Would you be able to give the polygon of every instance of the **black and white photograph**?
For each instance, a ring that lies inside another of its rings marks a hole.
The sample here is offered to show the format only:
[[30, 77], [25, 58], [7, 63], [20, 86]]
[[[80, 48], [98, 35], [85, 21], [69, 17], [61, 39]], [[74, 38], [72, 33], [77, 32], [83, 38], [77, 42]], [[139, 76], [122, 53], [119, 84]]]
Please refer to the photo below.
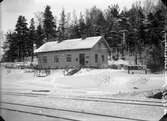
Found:
[[167, 121], [167, 0], [0, 0], [0, 121]]

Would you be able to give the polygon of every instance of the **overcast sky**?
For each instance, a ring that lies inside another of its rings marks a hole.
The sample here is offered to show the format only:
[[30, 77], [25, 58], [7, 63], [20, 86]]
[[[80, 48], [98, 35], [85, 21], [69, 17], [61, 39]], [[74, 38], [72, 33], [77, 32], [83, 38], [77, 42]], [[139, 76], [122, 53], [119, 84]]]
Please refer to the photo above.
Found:
[[[107, 8], [108, 5], [113, 4], [118, 4], [122, 10], [123, 7], [130, 8], [133, 2], [137, 1], [135, 0], [4, 0], [4, 2], [0, 3], [3, 5], [1, 6], [2, 12], [2, 29], [5, 33], [6, 32], [9, 30], [13, 30], [16, 24], [17, 19], [19, 15], [24, 15], [27, 19], [28, 24], [30, 20], [30, 18], [34, 17], [36, 12], [44, 11], [44, 9], [46, 5], [50, 5], [54, 16], [59, 16], [62, 9], [63, 8], [65, 8], [66, 11], [71, 12], [75, 9], [79, 14], [80, 11], [85, 12], [83, 11], [87, 8], [91, 8], [92, 6], [96, 6], [101, 9], [103, 10]], [[143, 1], [145, 0], [140, 0]]]

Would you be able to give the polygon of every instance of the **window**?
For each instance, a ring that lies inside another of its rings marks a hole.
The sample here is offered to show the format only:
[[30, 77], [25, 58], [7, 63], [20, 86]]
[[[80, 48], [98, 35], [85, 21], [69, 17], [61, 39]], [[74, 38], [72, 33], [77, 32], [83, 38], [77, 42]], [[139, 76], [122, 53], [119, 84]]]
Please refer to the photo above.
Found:
[[57, 63], [59, 62], [59, 59], [57, 55], [55, 55], [54, 58], [54, 62]]
[[102, 57], [102, 62], [106, 61], [105, 60], [104, 55], [100, 56]]
[[71, 55], [69, 53], [66, 57], [66, 62], [71, 62]]
[[98, 61], [98, 56], [99, 55], [95, 54], [95, 63], [99, 62]]
[[47, 63], [47, 56], [43, 56], [43, 63]]

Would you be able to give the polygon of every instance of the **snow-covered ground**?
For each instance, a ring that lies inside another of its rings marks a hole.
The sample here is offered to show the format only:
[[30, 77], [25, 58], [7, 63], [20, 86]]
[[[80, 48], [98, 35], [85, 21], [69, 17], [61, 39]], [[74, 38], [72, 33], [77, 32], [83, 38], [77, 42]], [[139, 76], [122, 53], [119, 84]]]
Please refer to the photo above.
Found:
[[49, 90], [53, 95], [54, 93], [61, 94], [73, 94], [71, 93], [85, 94], [96, 95], [113, 94], [117, 95], [122, 94], [137, 94], [141, 96], [140, 93], [135, 93], [137, 92], [141, 92], [150, 91], [154, 90], [161, 89], [163, 84], [164, 84], [164, 78], [165, 78], [164, 74], [128, 74], [127, 71], [123, 70], [103, 69], [82, 69], [78, 72], [75, 74], [71, 76], [65, 76], [64, 74], [64, 70], [56, 70], [52, 71], [50, 75], [45, 77], [39, 77], [35, 76], [33, 72], [26, 72], [25, 70], [15, 69], [7, 69], [3, 68], [2, 71], [2, 84], [1, 88], [8, 91], [13, 90], [20, 90], [24, 91], [29, 90]]
[[[22, 96], [17, 95], [10, 95], [10, 93], [4, 93], [1, 98], [3, 102], [8, 102], [25, 104], [39, 106], [49, 107], [53, 107], [63, 109], [77, 110], [85, 112], [91, 112], [122, 117], [126, 117], [146, 120], [155, 121], [159, 120], [162, 116], [164, 112], [164, 107], [125, 104], [100, 102], [92, 101], [74, 100], [62, 98], [55, 98], [61, 96], [75, 96], [73, 97], [85, 96], [92, 97], [90, 96], [101, 97], [108, 97], [123, 98], [132, 98], [135, 100], [155, 101], [155, 99], [149, 99], [145, 97], [158, 89], [162, 89], [162, 85], [164, 84], [164, 74], [129, 74], [124, 70], [100, 69], [82, 69], [74, 75], [70, 76], [64, 76], [64, 70], [56, 70], [52, 71], [50, 75], [45, 77], [38, 77], [34, 75], [34, 72], [28, 72], [22, 69], [7, 69], [3, 68], [1, 71], [1, 91], [8, 92], [25, 92], [29, 95], [29, 93], [46, 93], [50, 95], [44, 96], [34, 96], [27, 96], [23, 94]], [[46, 118], [33, 115], [30, 115], [21, 113], [2, 110], [2, 115], [6, 120], [11, 121], [17, 121], [23, 119], [28, 121], [29, 119], [37, 121], [46, 120], [54, 120], [47, 117]], [[48, 114], [61, 116], [60, 113], [52, 111], [44, 110], [39, 109], [35, 111], [39, 113], [44, 112]], [[78, 117], [87, 120], [91, 120], [95, 118], [87, 119], [88, 115], [84, 117]], [[117, 119], [109, 118], [109, 120], [120, 121]], [[66, 117], [68, 113], [66, 113], [61, 115]], [[26, 110], [29, 108], [23, 108], [23, 106], [21, 110]], [[107, 120], [103, 117], [102, 121]], [[33, 109], [29, 111], [32, 112], [35, 110]], [[71, 114], [68, 114], [69, 115], [71, 118]], [[12, 107], [15, 109], [16, 107]], [[157, 101], [160, 102], [160, 100]]]

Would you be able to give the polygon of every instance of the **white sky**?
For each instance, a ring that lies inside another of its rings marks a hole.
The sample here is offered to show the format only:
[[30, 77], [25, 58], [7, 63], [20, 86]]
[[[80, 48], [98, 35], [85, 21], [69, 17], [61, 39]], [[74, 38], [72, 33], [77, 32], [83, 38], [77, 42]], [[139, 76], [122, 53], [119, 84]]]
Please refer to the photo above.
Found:
[[[3, 5], [1, 6], [2, 12], [2, 29], [5, 33], [6, 32], [9, 30], [14, 30], [14, 28], [16, 24], [17, 19], [19, 15], [24, 15], [27, 19], [29, 21], [27, 21], [29, 24], [30, 19], [34, 17], [35, 17], [35, 13], [42, 11], [44, 11], [46, 5], [50, 5], [51, 7], [51, 11], [52, 11], [54, 16], [60, 16], [60, 13], [63, 7], [64, 7], [66, 12], [71, 12], [75, 9], [78, 14], [80, 11], [84, 12], [86, 8], [90, 8], [94, 6], [95, 6], [103, 10], [107, 9], [108, 5], [114, 4], [118, 4], [122, 10], [124, 7], [129, 8], [130, 8], [133, 2], [137, 1], [135, 0], [4, 0], [4, 2], [0, 3]], [[145, 0], [141, 0], [139, 1], [143, 1]], [[156, 0], [152, 0], [154, 1]]]

